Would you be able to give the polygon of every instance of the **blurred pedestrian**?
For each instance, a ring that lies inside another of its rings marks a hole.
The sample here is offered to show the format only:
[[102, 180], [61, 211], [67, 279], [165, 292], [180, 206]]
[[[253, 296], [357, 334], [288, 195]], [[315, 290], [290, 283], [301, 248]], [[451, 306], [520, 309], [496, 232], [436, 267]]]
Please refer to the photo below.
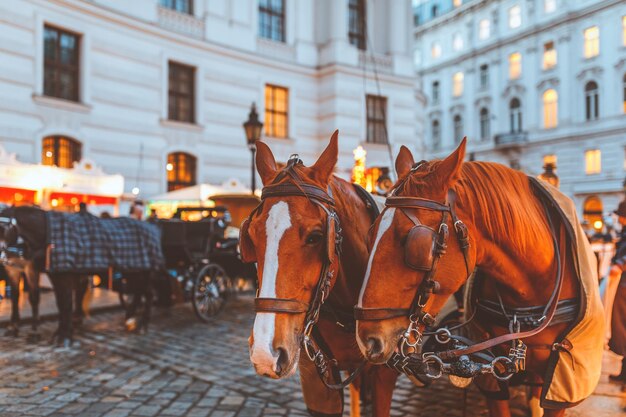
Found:
[[129, 216], [137, 220], [143, 220], [144, 214], [144, 206], [142, 201], [140, 200], [136, 200], [131, 206]]
[[605, 309], [607, 316], [607, 324], [610, 328], [610, 335], [609, 348], [616, 354], [623, 356], [620, 374], [608, 376], [610, 380], [626, 384], [626, 200], [620, 203], [615, 213], [621, 226], [620, 239], [616, 244], [616, 251], [614, 256], [609, 274], [605, 300]]

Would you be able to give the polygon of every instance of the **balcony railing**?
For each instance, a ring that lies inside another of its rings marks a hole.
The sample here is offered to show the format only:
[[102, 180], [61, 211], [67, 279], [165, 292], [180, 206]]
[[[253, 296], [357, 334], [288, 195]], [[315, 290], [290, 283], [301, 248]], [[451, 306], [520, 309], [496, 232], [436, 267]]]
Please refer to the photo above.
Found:
[[496, 148], [501, 149], [510, 148], [521, 147], [527, 144], [528, 140], [528, 136], [527, 132], [511, 132], [507, 133], [503, 133], [495, 135], [495, 144]]

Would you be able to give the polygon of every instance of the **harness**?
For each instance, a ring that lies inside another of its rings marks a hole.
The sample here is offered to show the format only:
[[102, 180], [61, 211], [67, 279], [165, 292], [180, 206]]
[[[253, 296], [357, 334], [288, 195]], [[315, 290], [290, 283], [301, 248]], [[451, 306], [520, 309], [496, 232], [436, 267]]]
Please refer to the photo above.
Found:
[[326, 213], [325, 254], [318, 281], [309, 304], [296, 299], [258, 297], [258, 291], [255, 300], [255, 309], [257, 313], [264, 312], [294, 314], [305, 314], [305, 324], [302, 336], [302, 346], [308, 358], [313, 362], [322, 381], [329, 389], [342, 389], [351, 383], [359, 374], [365, 366], [366, 360], [362, 362], [345, 380], [337, 384], [328, 382], [332, 377], [333, 371], [332, 367], [336, 367], [336, 360], [330, 359], [320, 346], [326, 346], [315, 326], [318, 321], [322, 307], [331, 290], [331, 281], [338, 271], [339, 259], [341, 254], [342, 234], [338, 215], [335, 210], [335, 203], [330, 187], [324, 190], [314, 185], [304, 183], [296, 171], [294, 167], [303, 163], [295, 153], [290, 157], [286, 166], [270, 185], [264, 186], [261, 197], [261, 202], [251, 213], [241, 226], [240, 237], [240, 249], [242, 260], [246, 262], [257, 262], [254, 246], [251, 241], [248, 230], [251, 219], [261, 210], [265, 199], [272, 197], [305, 197], [313, 204], [319, 207]]
[[[556, 284], [546, 306], [531, 308], [524, 317], [518, 318], [515, 310], [507, 322], [509, 333], [477, 343], [458, 335], [453, 335], [450, 331], [467, 325], [474, 317], [450, 329], [444, 327], [429, 331], [423, 330], [434, 326], [435, 317], [426, 311], [425, 307], [431, 295], [439, 291], [440, 285], [435, 278], [438, 264], [446, 251], [450, 220], [464, 257], [467, 279], [471, 274], [469, 256], [469, 232], [466, 226], [457, 216], [455, 210], [456, 195], [453, 190], [448, 191], [446, 201], [440, 202], [424, 198], [396, 195], [404, 186], [409, 178], [425, 161], [415, 164], [407, 176], [391, 193], [386, 202], [386, 208], [395, 207], [413, 223], [405, 242], [404, 262], [407, 267], [425, 274], [417, 289], [409, 308], [369, 308], [355, 307], [356, 320], [377, 321], [400, 317], [409, 317], [409, 325], [399, 340], [398, 347], [387, 363], [389, 367], [407, 375], [412, 381], [438, 378], [445, 374], [456, 376], [450, 381], [462, 387], [470, 383], [472, 378], [480, 374], [492, 374], [497, 380], [506, 381], [516, 373], [525, 370], [526, 345], [520, 340], [540, 333], [553, 323], [558, 304], [569, 309], [568, 303], [558, 301], [563, 281], [563, 272], [560, 248], [556, 238], [555, 228], [546, 207], [544, 206], [551, 231], [557, 265]], [[429, 210], [441, 213], [441, 221], [436, 230], [422, 224], [414, 213], [415, 209]], [[443, 346], [443, 351], [417, 353], [422, 342], [423, 336], [434, 336], [438, 344]], [[488, 349], [511, 341], [508, 356], [494, 356]], [[551, 346], [552, 350], [567, 349], [565, 341]], [[542, 312], [540, 319], [534, 319], [536, 311]], [[565, 312], [559, 319], [569, 318], [569, 312]], [[505, 316], [509, 313], [502, 304]], [[483, 306], [490, 306], [486, 301]]]

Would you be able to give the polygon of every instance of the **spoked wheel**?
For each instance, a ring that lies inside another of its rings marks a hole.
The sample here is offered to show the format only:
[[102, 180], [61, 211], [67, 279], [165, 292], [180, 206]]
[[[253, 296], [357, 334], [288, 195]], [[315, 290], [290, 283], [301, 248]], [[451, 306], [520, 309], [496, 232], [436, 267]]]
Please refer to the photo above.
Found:
[[201, 269], [195, 279], [193, 287], [192, 304], [195, 312], [199, 319], [206, 322], [220, 311], [224, 306], [228, 297], [228, 284], [229, 280], [227, 275], [222, 267], [216, 264], [208, 264]]

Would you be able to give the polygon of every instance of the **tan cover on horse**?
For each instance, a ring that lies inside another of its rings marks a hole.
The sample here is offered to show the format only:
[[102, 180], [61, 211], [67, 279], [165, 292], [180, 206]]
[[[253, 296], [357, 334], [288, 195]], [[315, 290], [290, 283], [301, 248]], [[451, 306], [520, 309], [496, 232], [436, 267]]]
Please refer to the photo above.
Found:
[[565, 337], [573, 346], [569, 352], [561, 351], [553, 352], [553, 373], [549, 368], [542, 396], [542, 406], [549, 408], [561, 408], [575, 405], [593, 393], [600, 378], [605, 335], [604, 313], [599, 293], [596, 260], [578, 219], [575, 206], [571, 199], [549, 184], [532, 178], [532, 183], [540, 189], [542, 195], [548, 194], [551, 199], [558, 204], [560, 213], [567, 230], [575, 244], [572, 248], [578, 278], [581, 284], [581, 305], [582, 311], [578, 321]]

